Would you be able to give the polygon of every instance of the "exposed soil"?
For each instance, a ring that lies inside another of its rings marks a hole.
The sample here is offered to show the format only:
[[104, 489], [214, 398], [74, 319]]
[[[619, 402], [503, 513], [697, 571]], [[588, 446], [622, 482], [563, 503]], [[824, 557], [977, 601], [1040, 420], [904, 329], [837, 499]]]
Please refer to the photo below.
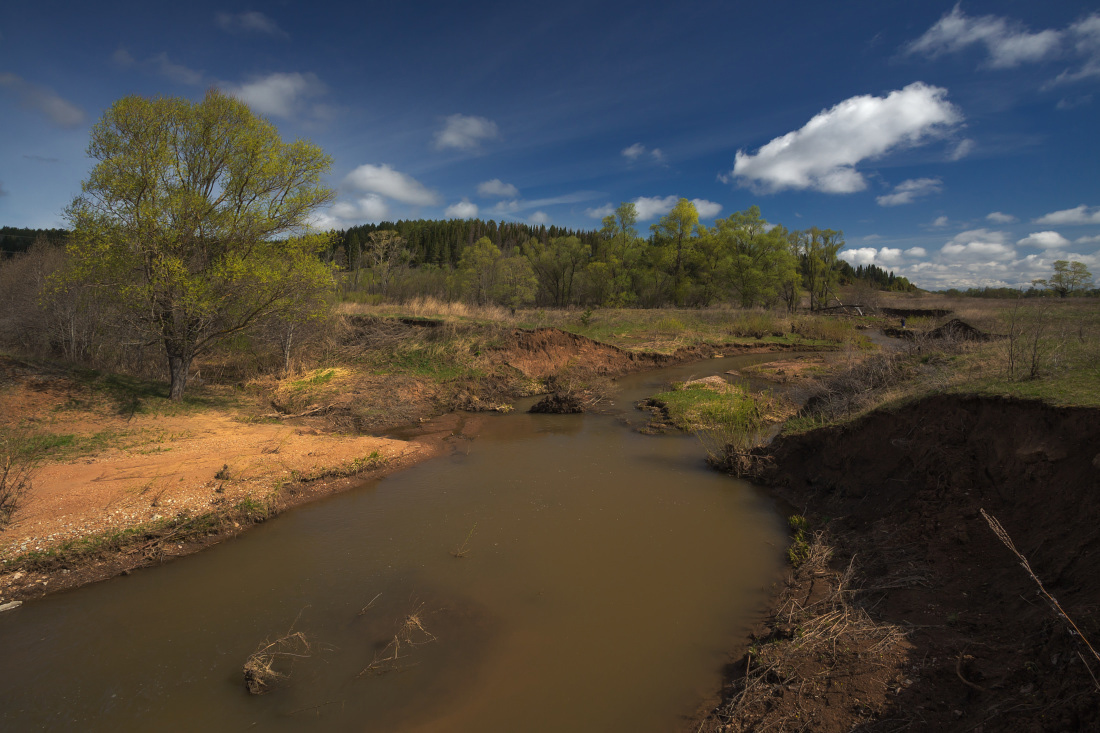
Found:
[[[937, 396], [893, 410], [873, 413], [852, 424], [778, 439], [755, 454], [754, 476], [825, 532], [821, 537], [836, 553], [822, 574], [795, 572], [775, 607], [780, 610], [757, 635], [757, 641], [791, 653], [776, 659], [780, 672], [754, 680], [745, 676], [747, 657], [730, 666], [729, 700], [706, 723], [713, 730], [832, 730], [1059, 731], [1100, 729], [1100, 663], [1038, 592], [1038, 586], [990, 528], [980, 509], [999, 520], [1040, 580], [1095, 648], [1100, 636], [1100, 410], [1052, 407], [1037, 402], [989, 398]], [[851, 612], [869, 615], [860, 633], [841, 640], [844, 654], [822, 652], [816, 660], [797, 653], [803, 635], [837, 606], [814, 606], [824, 583], [835, 588], [850, 565], [846, 594]], [[770, 690], [765, 701], [733, 709], [749, 683]]]
[[886, 328], [883, 332], [889, 336], [906, 339], [913, 339], [919, 336], [928, 339], [940, 340], [945, 339], [957, 341], [987, 341], [994, 340], [995, 336], [976, 328], [962, 320], [955, 318], [934, 329], [925, 332], [902, 328]]
[[[536, 380], [563, 373], [586, 382], [576, 395], [582, 408], [599, 400], [592, 380], [715, 355], [716, 347], [685, 348], [671, 355], [632, 353], [554, 328], [512, 331], [502, 345], [484, 355], [489, 376], [473, 383], [449, 385], [446, 400], [433, 384], [405, 375], [371, 375], [343, 385], [340, 367], [329, 371], [331, 391], [316, 403], [295, 404], [293, 384], [279, 386], [273, 393], [274, 412], [264, 421], [244, 420], [239, 410], [211, 407], [165, 416], [122, 411], [94, 396], [64, 368], [34, 365], [0, 357], [0, 425], [87, 438], [103, 436], [106, 445], [45, 459], [12, 523], [0, 530], [0, 560], [9, 562], [0, 574], [0, 604], [81, 585], [201, 549], [284, 509], [347, 488], [449, 449], [447, 443], [461, 439], [465, 418], [453, 414], [431, 419], [443, 410], [504, 410]], [[29, 553], [51, 552], [85, 538], [100, 537], [139, 527], [138, 535], [77, 555], [71, 552], [30, 562], [10, 562]], [[400, 431], [402, 440], [337, 432], [344, 430], [382, 432], [403, 425], [419, 426]], [[368, 418], [346, 419], [357, 402], [371, 404]], [[774, 350], [771, 345], [723, 347], [726, 353]], [[437, 322], [419, 321], [388, 327], [400, 329], [437, 327]], [[558, 411], [573, 409], [573, 399], [549, 405]], [[197, 531], [185, 531], [196, 519], [203, 519]]]

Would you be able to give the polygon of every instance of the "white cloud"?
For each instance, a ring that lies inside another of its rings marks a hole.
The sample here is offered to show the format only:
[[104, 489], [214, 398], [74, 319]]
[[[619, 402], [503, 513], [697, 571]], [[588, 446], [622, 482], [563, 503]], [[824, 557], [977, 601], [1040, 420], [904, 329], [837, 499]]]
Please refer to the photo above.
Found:
[[916, 82], [882, 97], [863, 95], [850, 98], [816, 115], [800, 129], [774, 139], [752, 154], [738, 150], [732, 175], [771, 191], [786, 189], [813, 189], [830, 193], [849, 193], [865, 189], [866, 181], [854, 167], [862, 161], [879, 157], [898, 147], [918, 145], [941, 134], [962, 120], [962, 114], [946, 98], [946, 89]]
[[587, 191], [576, 192], [553, 197], [529, 200], [519, 199], [500, 201], [493, 207], [492, 212], [499, 214], [513, 214], [517, 212], [564, 204], [573, 204], [591, 200], [601, 195], [597, 192]]
[[412, 177], [400, 172], [385, 164], [379, 165], [363, 164], [346, 176], [345, 183], [361, 191], [373, 193], [408, 204], [417, 205], [437, 205], [439, 201], [438, 194], [429, 189]]
[[869, 247], [842, 250], [837, 256], [854, 266], [873, 264], [884, 268], [893, 270], [914, 260], [926, 257], [927, 253], [923, 248], [915, 247], [903, 251], [899, 248], [884, 247], [880, 248]]
[[85, 111], [75, 104], [64, 99], [47, 87], [31, 83], [12, 73], [0, 73], [0, 88], [10, 90], [19, 100], [21, 106], [44, 114], [60, 127], [76, 127], [85, 121]]
[[282, 30], [273, 19], [258, 11], [251, 11], [235, 14], [220, 12], [216, 14], [215, 19], [219, 28], [230, 33], [254, 33], [289, 39], [289, 34]]
[[1083, 204], [1074, 208], [1052, 212], [1033, 221], [1039, 224], [1062, 225], [1093, 224], [1100, 224], [1100, 207], [1088, 207]]
[[864, 248], [848, 249], [838, 252], [838, 257], [846, 261], [851, 265], [856, 266], [873, 264], [878, 254], [877, 248], [869, 247]]
[[1069, 83], [1100, 76], [1100, 14], [1095, 13], [1075, 23], [1069, 27], [1069, 35], [1073, 42], [1073, 47], [1077, 54], [1084, 57], [1083, 65], [1079, 69], [1063, 71], [1055, 80], [1055, 84]]
[[446, 117], [443, 129], [436, 132], [435, 137], [435, 148], [440, 149], [453, 148], [464, 150], [477, 148], [483, 140], [496, 139], [500, 134], [496, 123], [484, 117], [470, 116], [459, 114], [454, 114]]
[[621, 155], [633, 163], [644, 156], [652, 157], [654, 161], [659, 162], [663, 160], [663, 153], [658, 147], [651, 150], [647, 149], [646, 146], [640, 143], [635, 143], [622, 150]]
[[447, 218], [466, 219], [475, 218], [478, 214], [479, 210], [477, 204], [471, 202], [464, 197], [460, 202], [453, 204], [445, 209], [444, 213]]
[[982, 242], [977, 241], [964, 244], [946, 244], [940, 249], [943, 254], [955, 259], [977, 260], [996, 259], [1007, 259], [1013, 257], [1015, 253], [1013, 248], [1003, 244], [992, 242]]
[[1053, 231], [1043, 231], [1029, 234], [1028, 236], [1018, 241], [1016, 245], [1025, 246], [1032, 246], [1047, 249], [1062, 247], [1070, 245], [1070, 241], [1057, 232]]
[[991, 222], [1001, 224], [1013, 223], [1018, 220], [1015, 216], [997, 211], [987, 214], [986, 219]]
[[613, 214], [616, 208], [611, 204], [609, 203], [602, 206], [594, 208], [589, 208], [585, 210], [586, 215], [594, 219], [601, 220], [604, 218]]
[[862, 241], [867, 242], [873, 242], [882, 239], [881, 235], [872, 233], [874, 234], [869, 234], [862, 237]]
[[1076, 244], [1089, 244], [1100, 243], [1100, 235], [1095, 235], [1091, 236], [1084, 236], [1080, 237], [1073, 242]]
[[970, 153], [975, 146], [975, 141], [966, 137], [965, 139], [959, 141], [955, 148], [948, 156], [950, 160], [955, 161], [962, 159]]
[[529, 218], [530, 222], [537, 225], [544, 225], [548, 224], [550, 220], [548, 215], [544, 212], [540, 211], [535, 211]]
[[[306, 99], [323, 95], [327, 92], [327, 88], [314, 73], [277, 72], [239, 85], [226, 83], [221, 86], [225, 91], [246, 103], [256, 112], [263, 115], [286, 118], [294, 117], [306, 111]], [[316, 105], [311, 111], [315, 115], [320, 111]]]
[[634, 202], [636, 209], [638, 221], [644, 221], [654, 219], [669, 213], [679, 200], [679, 197], [673, 195], [662, 197], [638, 197]]
[[932, 227], [944, 227], [948, 225], [949, 221], [948, 216], [940, 216], [935, 219], [932, 223]]
[[894, 248], [884, 247], [879, 249], [878, 257], [879, 261], [890, 264], [901, 262], [903, 255], [901, 248]]
[[376, 194], [368, 194], [354, 202], [341, 201], [333, 205], [330, 210], [331, 215], [337, 218], [351, 222], [378, 221], [387, 217], [389, 213], [388, 206], [384, 199]]
[[711, 201], [700, 199], [692, 199], [692, 202], [698, 212], [700, 219], [711, 219], [717, 216], [722, 211], [722, 205]]
[[990, 15], [975, 17], [967, 16], [958, 4], [924, 34], [907, 46], [908, 53], [926, 55], [933, 58], [944, 54], [957, 52], [975, 44], [984, 46], [988, 56], [987, 63], [994, 68], [1012, 68], [1022, 63], [1040, 61], [1057, 53], [1063, 38], [1062, 32], [1051, 30], [1043, 30], [1033, 34], [1020, 24], [1001, 17]]
[[1008, 236], [1006, 232], [1000, 231], [992, 231], [982, 228], [978, 229], [968, 230], [956, 234], [951, 241], [952, 244], [963, 244], [976, 241], [985, 242], [992, 242], [1002, 244], [1008, 242]]
[[876, 202], [881, 206], [888, 207], [912, 203], [917, 198], [941, 192], [943, 182], [937, 178], [920, 178], [906, 180], [897, 185], [894, 189], [893, 193], [877, 197]]
[[512, 184], [503, 182], [499, 179], [493, 179], [478, 184], [477, 189], [478, 194], [484, 197], [504, 197], [513, 198], [519, 195], [518, 189]]

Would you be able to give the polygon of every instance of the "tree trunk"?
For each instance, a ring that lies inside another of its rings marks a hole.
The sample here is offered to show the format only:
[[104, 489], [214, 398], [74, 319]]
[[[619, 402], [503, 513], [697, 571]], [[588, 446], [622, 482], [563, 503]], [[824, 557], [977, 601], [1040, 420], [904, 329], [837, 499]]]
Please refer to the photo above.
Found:
[[182, 400], [187, 381], [191, 357], [178, 353], [174, 353], [169, 349], [168, 358], [168, 363], [170, 374], [170, 399], [177, 402]]

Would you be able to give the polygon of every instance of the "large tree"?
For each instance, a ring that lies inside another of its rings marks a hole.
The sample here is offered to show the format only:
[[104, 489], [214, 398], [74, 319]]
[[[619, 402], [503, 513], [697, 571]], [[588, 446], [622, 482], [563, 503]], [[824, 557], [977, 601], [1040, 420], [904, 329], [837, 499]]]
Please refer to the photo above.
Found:
[[283, 143], [275, 127], [235, 99], [213, 89], [197, 104], [184, 99], [129, 96], [114, 103], [93, 128], [88, 153], [97, 162], [66, 214], [73, 231], [69, 251], [74, 256], [76, 276], [100, 286], [120, 300], [136, 327], [164, 346], [171, 381], [170, 398], [182, 400], [192, 360], [224, 338], [271, 316], [301, 308], [304, 302], [316, 308], [321, 299], [301, 297], [305, 291], [322, 292], [332, 288], [332, 274], [317, 255], [328, 246], [327, 237], [310, 232], [307, 218], [335, 195], [320, 180], [332, 163], [319, 147], [304, 141]]
[[1091, 283], [1092, 276], [1084, 263], [1077, 261], [1056, 260], [1053, 264], [1053, 275], [1048, 279], [1033, 280], [1033, 284], [1049, 288], [1063, 298], [1076, 293], [1086, 291]]

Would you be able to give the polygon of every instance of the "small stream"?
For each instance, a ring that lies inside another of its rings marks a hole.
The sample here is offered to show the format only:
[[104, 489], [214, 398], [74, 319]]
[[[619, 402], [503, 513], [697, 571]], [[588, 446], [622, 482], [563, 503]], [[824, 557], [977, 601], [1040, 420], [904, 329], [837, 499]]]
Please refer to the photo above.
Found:
[[[632, 404], [675, 380], [705, 376], [788, 355], [735, 356], [623, 377], [605, 415], [477, 415], [473, 440], [455, 440], [455, 452], [325, 500], [296, 509], [231, 541], [173, 563], [33, 602], [0, 617], [0, 730], [203, 730], [496, 731], [667, 731], [718, 689], [728, 652], [739, 644], [780, 572], [787, 533], [773, 503], [751, 486], [707, 468], [699, 441], [687, 436], [641, 436], [630, 427], [647, 419]], [[312, 653], [294, 663], [289, 683], [265, 696], [249, 696], [242, 682], [242, 664], [258, 646], [292, 628], [311, 639]], [[411, 613], [423, 627], [401, 645], [398, 661], [361, 675], [372, 661], [390, 655], [387, 645]]]

